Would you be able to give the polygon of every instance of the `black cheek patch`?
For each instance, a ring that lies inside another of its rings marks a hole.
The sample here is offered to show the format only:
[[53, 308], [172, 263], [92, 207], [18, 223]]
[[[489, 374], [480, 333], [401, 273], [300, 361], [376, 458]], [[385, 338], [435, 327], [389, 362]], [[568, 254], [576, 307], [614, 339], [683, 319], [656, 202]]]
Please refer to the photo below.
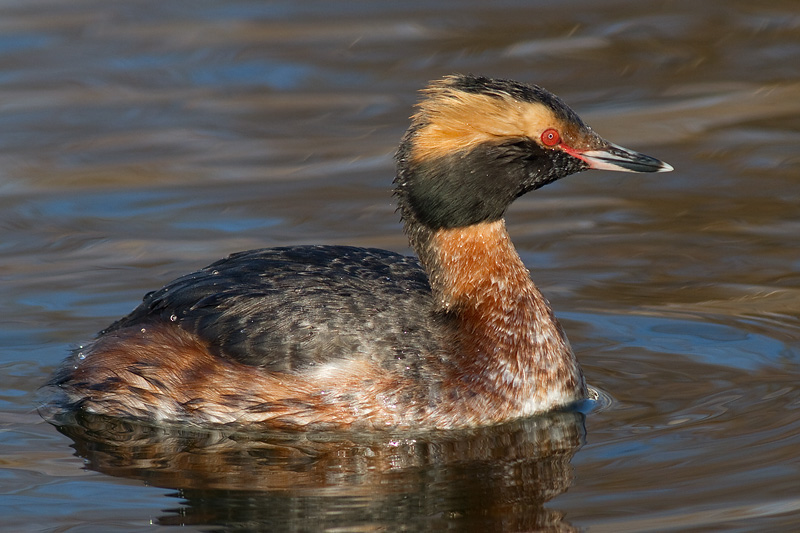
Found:
[[456, 154], [422, 162], [414, 171], [413, 185], [408, 189], [408, 203], [420, 222], [431, 228], [442, 228], [461, 227], [499, 219], [518, 193], [520, 179], [519, 165], [509, 166], [497, 161], [496, 151], [478, 148], [465, 155]]
[[498, 144], [486, 144], [478, 146], [466, 153], [457, 153], [416, 163], [413, 168], [403, 169], [408, 181], [397, 191], [420, 222], [432, 229], [462, 227], [500, 219], [514, 199], [523, 194], [580, 169], [574, 166], [579, 160], [557, 150], [549, 150], [528, 139], [521, 139]]

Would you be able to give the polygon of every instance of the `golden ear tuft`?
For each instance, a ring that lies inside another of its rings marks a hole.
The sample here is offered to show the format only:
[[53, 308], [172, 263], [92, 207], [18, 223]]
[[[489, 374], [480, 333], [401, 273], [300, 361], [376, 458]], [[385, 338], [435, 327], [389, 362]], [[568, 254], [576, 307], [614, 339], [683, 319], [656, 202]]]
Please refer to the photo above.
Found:
[[560, 126], [560, 121], [549, 107], [542, 103], [521, 101], [506, 93], [498, 91], [487, 93], [467, 92], [452, 85], [453, 77], [448, 77], [434, 83], [422, 91], [423, 98], [417, 105], [417, 111], [412, 118], [415, 130], [411, 158], [418, 161], [470, 150], [483, 143], [501, 143], [507, 140], [528, 138], [540, 142], [541, 133], [546, 129]]

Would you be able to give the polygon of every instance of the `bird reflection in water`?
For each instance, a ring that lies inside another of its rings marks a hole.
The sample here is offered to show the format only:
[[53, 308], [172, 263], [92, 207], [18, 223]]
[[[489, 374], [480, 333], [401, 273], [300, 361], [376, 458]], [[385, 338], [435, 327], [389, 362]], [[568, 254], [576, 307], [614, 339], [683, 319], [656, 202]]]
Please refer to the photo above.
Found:
[[152, 486], [178, 490], [172, 495], [183, 500], [156, 520], [161, 525], [211, 525], [228, 527], [347, 528], [396, 527], [401, 524], [424, 529], [466, 525], [484, 530], [526, 530], [556, 527], [563, 531], [572, 530], [560, 512], [545, 507], [545, 503], [567, 490], [572, 480], [571, 458], [585, 440], [584, 414], [574, 410], [547, 414], [492, 427], [417, 434], [397, 432], [284, 432], [254, 433], [147, 425], [105, 416], [80, 413], [56, 421], [58, 429], [73, 440], [76, 454], [86, 459], [89, 469], [117, 477], [140, 480]]

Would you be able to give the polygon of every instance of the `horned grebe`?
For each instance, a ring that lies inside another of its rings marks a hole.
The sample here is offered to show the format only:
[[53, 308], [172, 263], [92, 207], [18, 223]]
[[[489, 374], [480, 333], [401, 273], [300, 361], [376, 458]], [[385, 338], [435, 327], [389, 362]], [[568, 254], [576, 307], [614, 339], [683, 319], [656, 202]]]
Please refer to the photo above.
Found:
[[587, 396], [583, 374], [563, 331], [512, 245], [502, 216], [516, 197], [567, 175], [591, 168], [638, 172], [666, 172], [673, 168], [658, 160], [615, 145], [602, 139], [556, 96], [539, 87], [506, 80], [456, 75], [432, 83], [425, 91], [397, 153], [396, 194], [405, 231], [419, 259], [382, 250], [337, 246], [298, 246], [254, 250], [234, 254], [146, 295], [141, 306], [103, 330], [91, 344], [72, 355], [49, 383], [61, 389], [61, 406], [119, 417], [200, 425], [291, 427], [364, 427], [453, 428], [491, 424], [567, 406]]

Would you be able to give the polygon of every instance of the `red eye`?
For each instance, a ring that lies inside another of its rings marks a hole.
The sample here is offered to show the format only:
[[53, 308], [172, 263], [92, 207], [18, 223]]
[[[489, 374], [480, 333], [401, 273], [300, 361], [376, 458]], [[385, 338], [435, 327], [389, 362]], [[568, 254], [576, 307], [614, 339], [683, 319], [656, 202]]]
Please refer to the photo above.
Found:
[[560, 137], [559, 132], [555, 129], [551, 128], [545, 130], [541, 135], [541, 140], [544, 145], [549, 147], [556, 146], [560, 141]]

